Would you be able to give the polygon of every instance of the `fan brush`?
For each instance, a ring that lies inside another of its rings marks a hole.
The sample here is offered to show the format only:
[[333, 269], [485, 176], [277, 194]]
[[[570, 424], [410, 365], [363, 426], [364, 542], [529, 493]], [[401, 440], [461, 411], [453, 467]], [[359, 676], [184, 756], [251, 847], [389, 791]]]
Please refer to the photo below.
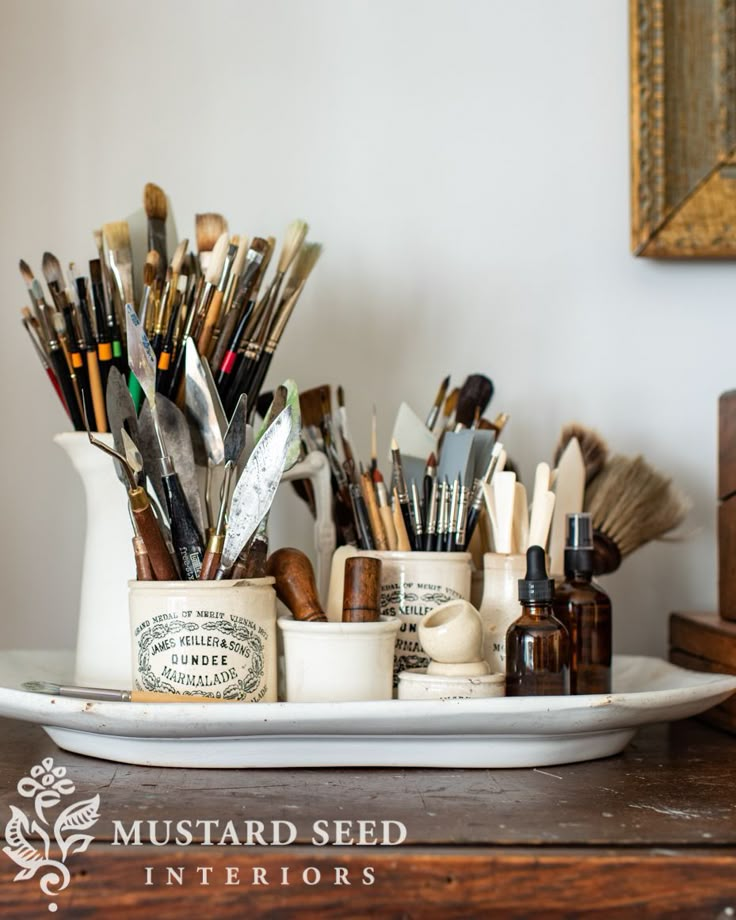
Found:
[[594, 574], [601, 575], [615, 571], [624, 559], [641, 546], [653, 540], [660, 539], [680, 525], [684, 520], [690, 506], [688, 500], [675, 488], [670, 480], [654, 469], [640, 456], [632, 458], [618, 455], [611, 458], [595, 478], [585, 495], [585, 510], [591, 513], [594, 530]]

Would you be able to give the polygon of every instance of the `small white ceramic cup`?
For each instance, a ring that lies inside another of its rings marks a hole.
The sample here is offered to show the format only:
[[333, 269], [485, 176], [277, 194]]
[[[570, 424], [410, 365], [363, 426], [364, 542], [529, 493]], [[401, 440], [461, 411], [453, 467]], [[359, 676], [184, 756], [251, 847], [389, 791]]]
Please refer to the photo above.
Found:
[[441, 605], [428, 613], [420, 622], [418, 628], [419, 639], [426, 654], [434, 661], [446, 663], [467, 663], [481, 661], [483, 637], [482, 623], [479, 613], [467, 600], [455, 600]]
[[401, 624], [398, 618], [382, 618], [377, 622], [357, 623], [343, 623], [312, 621], [296, 621], [289, 617], [279, 617], [278, 624], [283, 642], [285, 671], [284, 695], [287, 702], [322, 702], [388, 700], [392, 698], [394, 645]]
[[212, 581], [129, 581], [129, 598], [134, 688], [187, 695], [205, 695], [217, 699], [250, 702], [274, 702], [277, 698], [276, 598], [273, 578]]

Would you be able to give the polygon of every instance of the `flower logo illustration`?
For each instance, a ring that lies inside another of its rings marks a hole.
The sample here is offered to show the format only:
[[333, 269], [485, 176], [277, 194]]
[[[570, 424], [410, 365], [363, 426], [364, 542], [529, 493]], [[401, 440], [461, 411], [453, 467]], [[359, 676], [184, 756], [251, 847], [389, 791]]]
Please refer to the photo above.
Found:
[[[99, 794], [86, 800], [69, 804], [53, 818], [46, 813], [58, 807], [63, 797], [75, 793], [75, 786], [66, 776], [65, 767], [54, 767], [53, 758], [47, 757], [17, 783], [17, 793], [26, 798], [33, 799], [34, 813], [30, 816], [23, 810], [11, 804], [11, 817], [6, 826], [4, 851], [20, 868], [13, 881], [23, 881], [33, 878], [41, 870], [40, 888], [48, 897], [54, 897], [69, 885], [70, 873], [65, 863], [69, 854], [85, 852], [94, 836], [80, 832], [90, 829], [99, 819]], [[47, 904], [50, 911], [57, 911], [57, 902]], [[60, 858], [56, 858], [52, 851], [55, 842]]]

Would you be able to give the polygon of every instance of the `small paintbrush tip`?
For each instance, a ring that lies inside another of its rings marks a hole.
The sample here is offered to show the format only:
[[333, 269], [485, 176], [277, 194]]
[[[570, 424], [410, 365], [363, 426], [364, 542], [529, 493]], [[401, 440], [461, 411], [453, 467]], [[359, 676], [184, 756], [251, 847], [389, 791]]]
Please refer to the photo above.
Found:
[[279, 258], [277, 269], [278, 273], [283, 273], [287, 271], [290, 265], [300, 250], [308, 232], [308, 224], [303, 220], [298, 219], [291, 222], [287, 228], [281, 252]]
[[54, 283], [61, 286], [63, 283], [63, 277], [60, 262], [54, 255], [49, 252], [44, 252], [42, 259], [42, 268], [44, 276], [49, 284]]
[[221, 214], [213, 212], [208, 212], [195, 215], [196, 242], [198, 253], [213, 251], [212, 250], [223, 233], [228, 233], [228, 225], [226, 220]]
[[183, 239], [178, 243], [171, 261], [171, 270], [177, 274], [181, 272], [182, 267], [186, 254], [188, 243], [188, 239]]
[[223, 232], [217, 240], [211, 254], [210, 260], [205, 273], [205, 281], [215, 286], [219, 283], [229, 248], [229, 240], [227, 232]]
[[144, 265], [143, 270], [143, 280], [144, 286], [151, 287], [155, 281], [156, 273], [156, 269], [153, 264], [152, 264], [147, 261]]
[[28, 285], [30, 285], [34, 279], [34, 275], [28, 264], [22, 259], [19, 262], [19, 267], [21, 275]]
[[427, 467], [437, 467], [437, 460], [436, 456], [433, 451], [429, 456], [427, 463]]
[[32, 320], [32, 313], [28, 307], [22, 307], [21, 311], [24, 322]]
[[145, 211], [149, 220], [166, 220], [167, 216], [167, 202], [165, 193], [160, 187], [150, 182], [145, 185], [143, 198]]
[[337, 391], [337, 396], [338, 406], [341, 408], [345, 408], [344, 390], [342, 386], [338, 384]]
[[93, 284], [100, 284], [102, 281], [102, 273], [100, 259], [89, 260], [90, 279]]
[[450, 381], [451, 379], [451, 375], [448, 375], [443, 379], [442, 384], [442, 388], [446, 390], [449, 388]]
[[66, 330], [64, 318], [60, 313], [55, 313], [53, 316], [53, 324], [57, 335], [62, 336], [66, 335]]
[[395, 438], [392, 438], [391, 443], [391, 450], [393, 451], [397, 451], [399, 450], [399, 446]]
[[[102, 232], [108, 250], [129, 255], [131, 247], [129, 227], [127, 221], [115, 221], [103, 225]], [[130, 261], [127, 257], [124, 261]]]

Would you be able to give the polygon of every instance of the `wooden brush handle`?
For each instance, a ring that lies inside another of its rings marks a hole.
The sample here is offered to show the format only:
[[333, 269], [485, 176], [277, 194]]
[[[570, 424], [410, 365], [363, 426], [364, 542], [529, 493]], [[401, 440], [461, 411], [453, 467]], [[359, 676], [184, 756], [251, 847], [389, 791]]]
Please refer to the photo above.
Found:
[[394, 488], [393, 497], [392, 517], [397, 537], [397, 547], [399, 551], [410, 551], [412, 548], [409, 539], [408, 534], [399, 502], [397, 490]]
[[372, 557], [349, 557], [345, 563], [345, 569], [342, 618], [343, 622], [374, 622], [380, 619], [380, 597], [382, 564], [380, 560]]
[[309, 559], [303, 552], [294, 548], [285, 548], [277, 551], [269, 557], [266, 569], [267, 574], [275, 578], [275, 588], [278, 597], [292, 613], [295, 620], [314, 620], [327, 621], [319, 601], [313, 568]]
[[176, 567], [167, 547], [152, 508], [147, 494], [142, 487], [129, 491], [131, 510], [134, 516], [139, 534], [145, 546], [155, 578], [160, 581], [177, 580], [179, 576]]
[[389, 549], [385, 531], [379, 510], [372, 478], [370, 473], [363, 473], [360, 478], [361, 490], [367, 509], [369, 522], [372, 533], [374, 544], [377, 550], [384, 551]]
[[131, 702], [151, 702], [174, 703], [210, 703], [233, 702], [240, 702], [237, 700], [226, 700], [197, 695], [182, 695], [151, 691], [143, 691], [133, 690], [131, 693]]
[[95, 421], [96, 431], [100, 433], [108, 431], [104, 395], [97, 352], [93, 349], [89, 349], [86, 353], [88, 376], [92, 399]]
[[139, 581], [151, 581], [156, 580], [151, 564], [150, 558], [147, 552], [145, 544], [141, 537], [135, 535], [132, 540], [134, 552], [136, 571], [136, 579]]
[[393, 551], [398, 549], [398, 540], [392, 515], [391, 508], [387, 505], [379, 506], [379, 511], [384, 528], [386, 537], [387, 549]]
[[197, 350], [201, 357], [209, 357], [209, 349], [213, 332], [219, 316], [220, 309], [224, 296], [222, 291], [216, 290], [211, 298], [197, 342]]
[[215, 580], [218, 569], [220, 564], [222, 552], [224, 545], [224, 535], [214, 533], [209, 536], [199, 576], [199, 580]]

